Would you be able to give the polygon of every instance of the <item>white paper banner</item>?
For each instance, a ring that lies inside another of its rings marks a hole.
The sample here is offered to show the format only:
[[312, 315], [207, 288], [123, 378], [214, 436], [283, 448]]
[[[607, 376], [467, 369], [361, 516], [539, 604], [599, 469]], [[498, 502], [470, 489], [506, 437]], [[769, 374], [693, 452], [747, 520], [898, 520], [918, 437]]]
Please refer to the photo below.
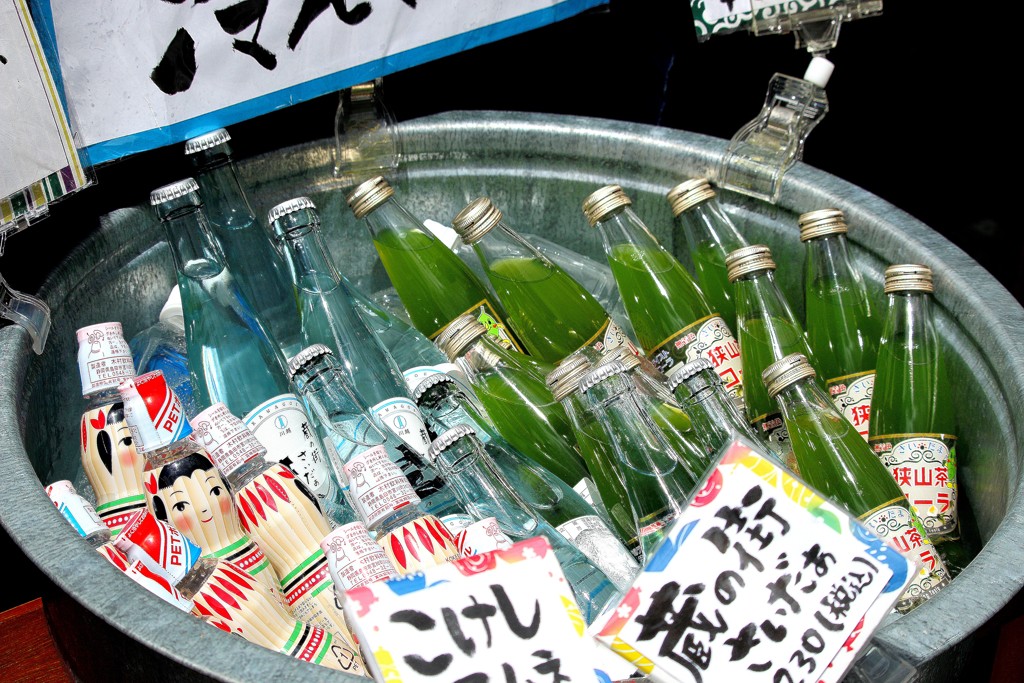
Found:
[[275, 109], [572, 16], [607, 0], [445, 0], [220, 0], [201, 2], [180, 0], [51, 0], [41, 13], [53, 22], [67, 90], [93, 163], [168, 144]]

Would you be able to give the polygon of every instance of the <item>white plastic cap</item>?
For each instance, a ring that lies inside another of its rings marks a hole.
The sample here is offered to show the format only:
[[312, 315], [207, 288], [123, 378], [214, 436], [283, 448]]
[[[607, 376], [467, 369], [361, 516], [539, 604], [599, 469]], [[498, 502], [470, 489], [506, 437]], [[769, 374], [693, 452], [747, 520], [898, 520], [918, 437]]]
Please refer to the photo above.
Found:
[[454, 251], [455, 242], [460, 239], [458, 233], [452, 228], [435, 221], [428, 219], [424, 221], [424, 226], [438, 239], [450, 249]]
[[803, 79], [816, 85], [821, 88], [825, 88], [836, 66], [826, 58], [817, 56], [812, 58], [810, 63], [804, 75]]
[[159, 320], [167, 323], [184, 331], [184, 323], [182, 303], [178, 285], [174, 285], [159, 315]]

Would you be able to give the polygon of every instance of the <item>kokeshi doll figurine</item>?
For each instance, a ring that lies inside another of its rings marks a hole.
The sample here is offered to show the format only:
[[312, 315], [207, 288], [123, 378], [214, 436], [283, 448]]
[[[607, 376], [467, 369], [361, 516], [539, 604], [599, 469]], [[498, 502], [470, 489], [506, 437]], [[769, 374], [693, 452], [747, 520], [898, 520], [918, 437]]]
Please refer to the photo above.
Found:
[[209, 454], [200, 444], [200, 434], [194, 431], [186, 420], [182, 404], [159, 370], [122, 383], [120, 391], [128, 411], [127, 421], [134, 434], [137, 449], [142, 452], [147, 462], [143, 479], [149, 510], [161, 521], [169, 523], [210, 556], [232, 562], [270, 587], [277, 588], [278, 580], [262, 550], [241, 528], [231, 495]]
[[289, 468], [275, 461], [258, 439], [252, 439], [247, 427], [222, 404], [216, 404], [193, 419], [194, 427], [205, 421], [203, 441], [232, 491], [243, 528], [263, 550], [280, 580], [280, 589], [292, 614], [299, 619], [352, 639], [340, 606], [335, 597], [327, 560], [319, 544], [332, 530], [318, 505], [315, 496], [300, 482]]
[[298, 620], [285, 609], [274, 589], [262, 584], [232, 563], [208, 557], [200, 557], [201, 551], [176, 530], [144, 510], [132, 517], [118, 540], [118, 546], [132, 561], [140, 561], [158, 575], [162, 574], [172, 582], [184, 598], [193, 602], [192, 613], [218, 628], [240, 636], [251, 642], [301, 660], [358, 675], [365, 675], [365, 669], [357, 648], [341, 635]]
[[107, 322], [81, 328], [76, 332], [79, 346], [77, 357], [82, 386], [82, 394], [88, 405], [81, 419], [81, 456], [83, 469], [96, 494], [96, 511], [115, 536], [129, 516], [146, 505], [141, 477], [145, 461], [135, 448], [132, 436], [124, 419], [124, 407], [117, 390], [121, 382], [134, 376], [135, 372], [129, 345], [125, 342], [120, 322]]

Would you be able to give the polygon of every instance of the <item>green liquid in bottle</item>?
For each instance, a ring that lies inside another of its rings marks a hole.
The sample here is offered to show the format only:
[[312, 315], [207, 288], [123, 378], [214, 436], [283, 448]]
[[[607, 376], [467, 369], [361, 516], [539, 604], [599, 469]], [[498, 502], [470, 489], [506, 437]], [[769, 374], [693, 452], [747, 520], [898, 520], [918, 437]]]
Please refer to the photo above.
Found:
[[779, 412], [776, 402], [768, 397], [767, 391], [761, 378], [763, 371], [774, 362], [792, 353], [799, 353], [807, 355], [812, 364], [816, 361], [810, 355], [802, 330], [782, 318], [763, 318], [759, 317], [741, 321], [739, 330], [741, 346], [741, 356], [744, 369], [744, 394], [748, 419], [752, 421], [761, 417]]
[[557, 363], [581, 347], [593, 344], [603, 337], [609, 321], [607, 314], [598, 302], [574, 280], [558, 269], [553, 269], [538, 259], [528, 258], [508, 258], [485, 264], [489, 278], [508, 314], [509, 321], [530, 355], [552, 363]]
[[625, 488], [612, 464], [617, 457], [595, 421], [590, 429], [580, 428], [574, 431], [576, 439], [598, 493], [619, 538], [636, 557], [639, 546], [636, 524]]
[[809, 288], [805, 298], [808, 342], [815, 354], [815, 368], [826, 381], [848, 375], [874, 370], [876, 364], [877, 346], [881, 331], [877, 316], [872, 316], [870, 308], [848, 285], [825, 289], [826, 282], [818, 279]]
[[475, 391], [496, 429], [513, 447], [554, 474], [572, 488], [590, 474], [580, 455], [572, 446], [576, 441], [564, 409], [556, 402], [542, 382], [526, 372], [503, 366], [496, 372], [481, 372], [474, 384]]
[[728, 280], [725, 262], [725, 255], [721, 248], [711, 243], [705, 242], [690, 250], [690, 255], [694, 265], [696, 276], [702, 292], [713, 310], [717, 312], [726, 322], [732, 330], [736, 330], [736, 314], [732, 285]]
[[[374, 236], [374, 242], [381, 260], [413, 323], [423, 334], [433, 339], [453, 320], [460, 315], [483, 308], [499, 325], [504, 326], [504, 314], [490, 299], [490, 295], [469, 268], [439, 240], [433, 238], [418, 229], [400, 233], [386, 228]], [[499, 330], [489, 329], [489, 333], [497, 335]], [[519, 343], [512, 342], [513, 347], [519, 350]]]

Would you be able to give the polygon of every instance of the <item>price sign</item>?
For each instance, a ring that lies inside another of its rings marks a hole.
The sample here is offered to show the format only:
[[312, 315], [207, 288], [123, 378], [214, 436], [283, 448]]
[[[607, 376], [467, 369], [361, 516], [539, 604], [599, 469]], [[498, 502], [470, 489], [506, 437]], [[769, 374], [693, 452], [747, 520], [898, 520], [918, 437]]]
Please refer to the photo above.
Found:
[[731, 445], [619, 605], [596, 622], [591, 631], [601, 642], [656, 679], [677, 681], [743, 680], [748, 681], [837, 681], [917, 570], [911, 563], [835, 505], [744, 445]]
[[552, 548], [545, 538], [539, 537], [514, 544], [511, 548], [489, 552], [438, 566], [423, 572], [347, 591], [345, 603], [345, 616], [357, 635], [377, 680], [400, 680], [405, 683], [463, 681], [532, 681], [536, 683], [594, 683], [595, 675], [610, 681], [608, 675], [594, 669], [594, 647]]

